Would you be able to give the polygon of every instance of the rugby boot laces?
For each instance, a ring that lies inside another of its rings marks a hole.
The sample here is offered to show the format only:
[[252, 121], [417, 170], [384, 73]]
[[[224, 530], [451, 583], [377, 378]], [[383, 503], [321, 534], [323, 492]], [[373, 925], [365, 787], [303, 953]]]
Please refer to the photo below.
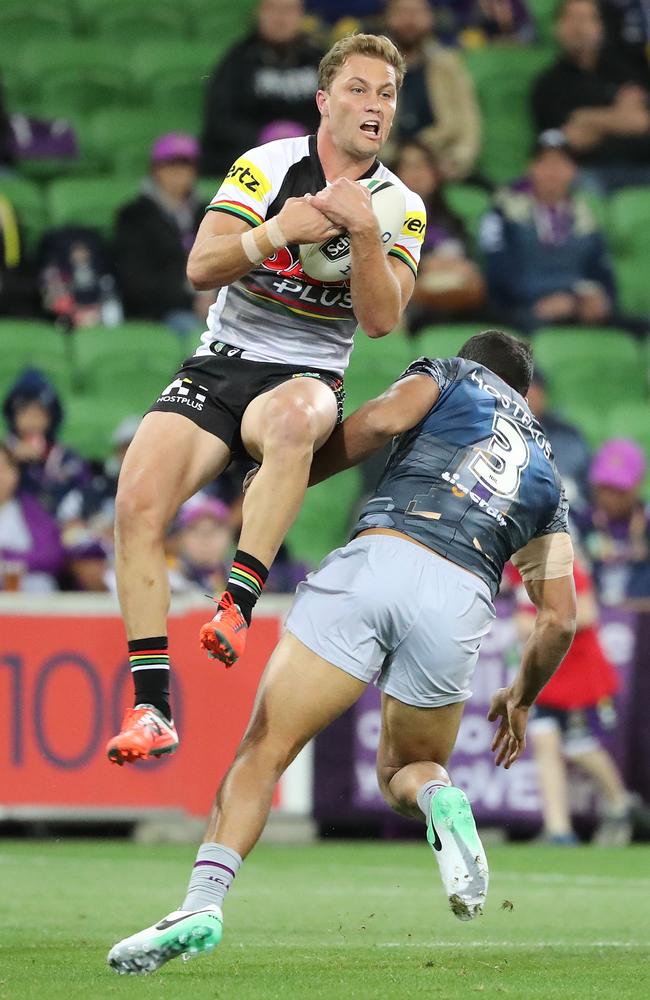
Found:
[[179, 740], [173, 721], [169, 721], [152, 705], [141, 705], [126, 710], [122, 720], [121, 731], [108, 742], [106, 749], [107, 755], [112, 762], [120, 765], [172, 753], [177, 749]]
[[248, 629], [248, 625], [239, 608], [228, 591], [225, 591], [218, 603], [218, 611], [212, 620], [200, 628], [200, 646], [207, 651], [210, 657], [220, 661], [227, 667], [231, 667], [241, 656], [245, 649]]
[[196, 911], [174, 910], [157, 923], [118, 942], [110, 951], [107, 957], [108, 964], [117, 974], [145, 974], [154, 972], [169, 960], [181, 956], [186, 960], [209, 953], [219, 944], [223, 931], [223, 921], [221, 909], [217, 906], [210, 906]]
[[462, 790], [453, 786], [441, 788], [432, 796], [427, 831], [427, 839], [435, 855], [452, 913], [460, 920], [466, 921], [482, 914], [488, 887], [489, 873], [485, 851], [479, 837], [469, 801]]

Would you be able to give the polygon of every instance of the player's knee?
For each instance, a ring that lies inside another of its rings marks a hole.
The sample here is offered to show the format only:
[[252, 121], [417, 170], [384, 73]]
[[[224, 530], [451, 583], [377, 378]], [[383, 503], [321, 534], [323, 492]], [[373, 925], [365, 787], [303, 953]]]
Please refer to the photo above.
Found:
[[392, 792], [390, 787], [391, 781], [395, 774], [397, 769], [393, 766], [389, 766], [378, 761], [376, 771], [379, 788], [384, 799], [391, 809], [400, 812], [401, 810], [400, 803], [396, 796]]
[[270, 402], [265, 411], [265, 424], [264, 445], [265, 451], [270, 448], [303, 450], [310, 455], [319, 432], [316, 408], [306, 401], [285, 401], [275, 400]]
[[164, 518], [155, 492], [149, 483], [147, 486], [126, 483], [118, 489], [115, 504], [115, 522], [117, 535], [124, 540], [134, 533], [141, 535], [145, 532], [157, 535], [162, 535], [165, 527]]

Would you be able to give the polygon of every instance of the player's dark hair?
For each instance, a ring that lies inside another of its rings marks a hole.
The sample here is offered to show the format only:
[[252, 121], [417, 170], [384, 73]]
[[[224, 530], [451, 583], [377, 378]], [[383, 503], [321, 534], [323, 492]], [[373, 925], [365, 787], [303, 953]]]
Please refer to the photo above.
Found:
[[472, 337], [463, 344], [457, 356], [474, 361], [487, 367], [520, 394], [526, 396], [533, 374], [533, 359], [531, 347], [526, 343], [510, 335], [498, 330], [486, 330]]

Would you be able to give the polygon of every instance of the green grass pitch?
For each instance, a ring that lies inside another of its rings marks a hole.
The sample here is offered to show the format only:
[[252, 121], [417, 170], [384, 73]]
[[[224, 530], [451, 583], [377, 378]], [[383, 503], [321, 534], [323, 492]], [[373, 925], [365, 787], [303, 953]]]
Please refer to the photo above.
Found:
[[640, 846], [616, 850], [590, 848], [562, 849], [539, 846], [499, 846], [488, 850], [492, 875], [486, 915], [470, 923], [458, 923], [448, 911], [434, 860], [424, 843], [332, 843], [290, 847], [261, 846], [246, 863], [226, 904], [224, 941], [212, 955], [186, 963], [177, 959], [150, 977], [117, 977], [105, 964], [106, 952], [116, 940], [159, 919], [181, 900], [195, 852], [193, 846], [148, 846], [112, 841], [0, 841], [0, 1000], [96, 1000], [128, 998], [147, 1000], [319, 1000], [481, 997], [520, 1000], [617, 1000], [650, 998], [650, 848]]

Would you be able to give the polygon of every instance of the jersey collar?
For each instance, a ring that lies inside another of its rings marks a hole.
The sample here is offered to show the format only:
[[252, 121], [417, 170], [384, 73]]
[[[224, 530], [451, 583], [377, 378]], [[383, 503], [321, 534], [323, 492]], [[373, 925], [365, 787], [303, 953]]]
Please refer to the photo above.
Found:
[[[309, 155], [321, 183], [324, 188], [327, 183], [322, 165], [318, 154], [317, 145], [317, 135], [309, 135], [308, 144], [309, 142]], [[358, 180], [365, 179], [372, 177], [380, 167], [380, 162], [376, 157], [368, 169]]]

